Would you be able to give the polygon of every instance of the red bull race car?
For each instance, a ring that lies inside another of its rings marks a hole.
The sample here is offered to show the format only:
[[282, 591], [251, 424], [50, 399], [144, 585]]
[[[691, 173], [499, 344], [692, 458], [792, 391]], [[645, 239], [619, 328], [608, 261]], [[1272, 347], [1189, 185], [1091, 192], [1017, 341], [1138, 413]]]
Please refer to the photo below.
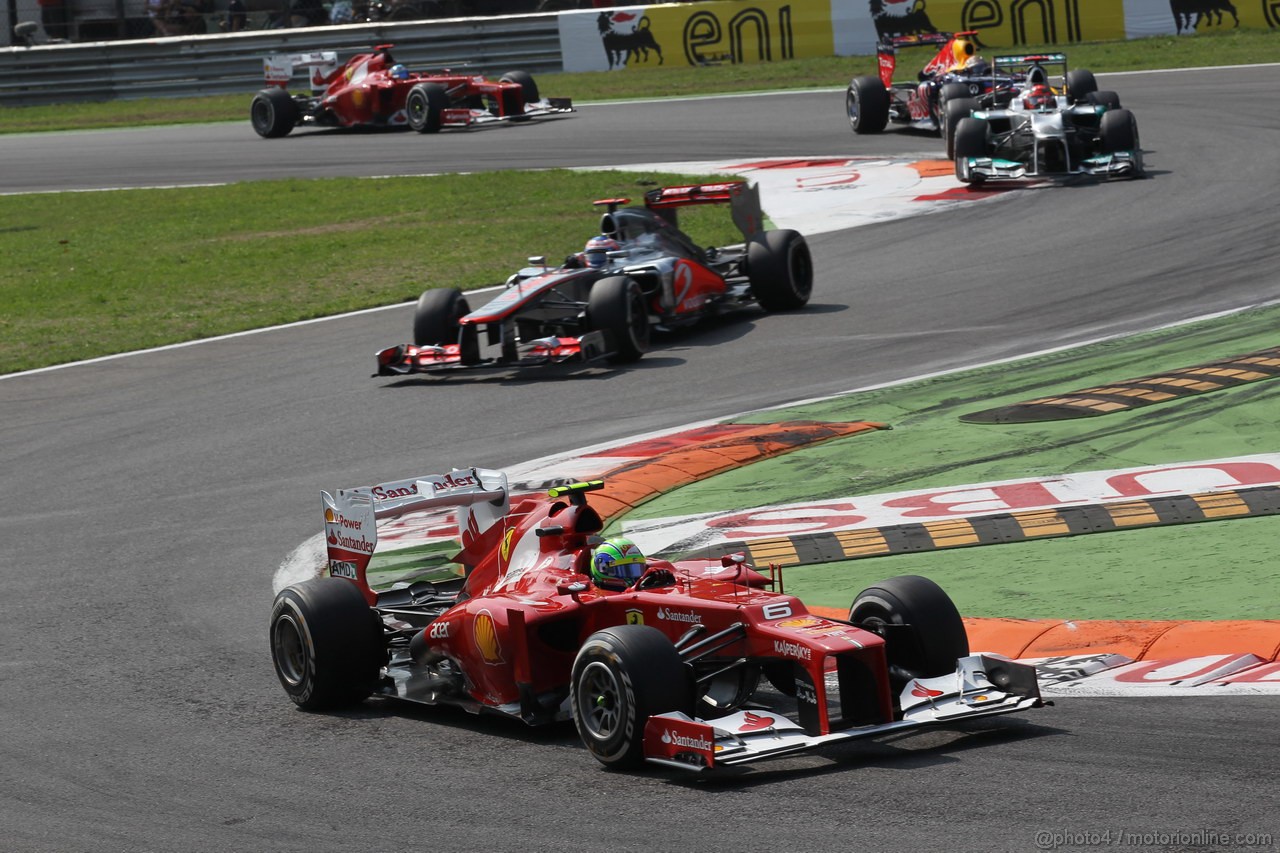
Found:
[[[322, 494], [327, 561], [322, 574], [278, 591], [271, 611], [269, 636], [274, 667], [285, 692], [299, 708], [315, 711], [348, 707], [374, 697], [501, 715], [536, 725], [572, 720], [588, 752], [608, 768], [636, 768], [647, 763], [701, 772], [924, 726], [1021, 711], [1042, 705], [1034, 668], [1001, 657], [970, 653], [962, 620], [945, 592], [922, 576], [903, 576], [882, 582], [855, 597], [847, 621], [818, 617], [782, 589], [781, 570], [757, 571], [739, 556], [675, 562], [645, 558], [630, 542], [598, 538], [605, 521], [587, 499], [603, 482], [576, 483], [513, 499], [502, 472], [473, 468]], [[379, 546], [382, 525], [449, 508], [455, 513], [461, 548], [446, 565], [440, 553], [418, 553], [436, 575], [414, 574], [403, 549], [384, 556]]]
[[[740, 180], [723, 183], [664, 187], [646, 192], [644, 207], [626, 206], [630, 199], [604, 199], [594, 203], [608, 210], [601, 217], [600, 232], [583, 253], [572, 255], [559, 267], [547, 265], [544, 255], [529, 258], [530, 265], [509, 277], [505, 289], [486, 305], [473, 311], [461, 291], [451, 288], [428, 289], [420, 297], [414, 317], [414, 342], [384, 349], [377, 354], [377, 376], [448, 372], [466, 369], [507, 369], [603, 359], [616, 363], [634, 362], [649, 348], [651, 328], [667, 329], [690, 324], [708, 316], [756, 304], [768, 311], [794, 310], [807, 304], [813, 285], [812, 258], [805, 238], [793, 229], [763, 230], [758, 188]], [[678, 227], [678, 211], [687, 205], [727, 204], [744, 243], [704, 249]]]
[[[921, 131], [939, 134], [944, 138], [948, 158], [954, 157], [954, 136], [956, 123], [975, 109], [1007, 103], [1017, 91], [1037, 81], [1028, 81], [1025, 70], [994, 66], [980, 56], [976, 30], [957, 33], [930, 33], [892, 37], [877, 44], [879, 76], [854, 76], [845, 95], [848, 117], [853, 132], [860, 134], [880, 133], [891, 121]], [[896, 70], [898, 49], [937, 47], [937, 53], [923, 67], [915, 81], [895, 83], [893, 77]], [[1066, 84], [1075, 98], [1083, 98], [1088, 92], [1098, 90], [1091, 71], [1074, 70]]]
[[[521, 122], [536, 117], [559, 116], [574, 111], [569, 98], [542, 98], [532, 76], [524, 71], [509, 71], [497, 81], [447, 70], [436, 72], [410, 71], [392, 58], [391, 45], [379, 45], [370, 53], [357, 54], [339, 67], [335, 51], [272, 55], [264, 61], [266, 88], [255, 94], [250, 107], [251, 127], [263, 138], [283, 137], [299, 126], [336, 127], [409, 128], [421, 133], [435, 133], [443, 128], [466, 127], [501, 122]], [[286, 88], [296, 70], [308, 69], [311, 89], [307, 94], [293, 94]]]

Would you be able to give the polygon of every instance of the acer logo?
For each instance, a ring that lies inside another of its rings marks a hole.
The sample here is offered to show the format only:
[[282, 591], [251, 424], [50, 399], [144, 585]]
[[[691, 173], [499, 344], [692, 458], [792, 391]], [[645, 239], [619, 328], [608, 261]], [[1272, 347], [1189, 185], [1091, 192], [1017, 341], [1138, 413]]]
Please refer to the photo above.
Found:
[[441, 623], [437, 622], [430, 625], [428, 634], [431, 639], [448, 639], [450, 636], [451, 623]]

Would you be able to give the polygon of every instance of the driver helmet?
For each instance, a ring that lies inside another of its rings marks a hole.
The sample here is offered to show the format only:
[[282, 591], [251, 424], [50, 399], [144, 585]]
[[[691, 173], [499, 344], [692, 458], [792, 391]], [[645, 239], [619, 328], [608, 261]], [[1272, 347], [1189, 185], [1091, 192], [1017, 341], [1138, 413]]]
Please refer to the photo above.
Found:
[[395, 64], [390, 69], [389, 73], [392, 78], [402, 80], [408, 79], [409, 73], [406, 67], [401, 64]]
[[1031, 110], [1050, 109], [1056, 107], [1056, 99], [1050, 87], [1043, 85], [1035, 85], [1030, 88], [1025, 95], [1023, 105], [1025, 109]]
[[621, 246], [618, 242], [604, 235], [600, 235], [591, 238], [585, 245], [583, 252], [586, 265], [593, 268], [602, 268], [608, 264], [608, 252], [620, 250]]
[[598, 547], [591, 561], [590, 573], [593, 580], [600, 585], [630, 587], [646, 570], [646, 560], [644, 555], [636, 544], [626, 537], [616, 537], [604, 541]]
[[959, 70], [967, 67], [969, 63], [975, 59], [979, 59], [976, 45], [971, 39], [957, 38], [953, 40], [952, 49], [953, 61], [952, 70]]

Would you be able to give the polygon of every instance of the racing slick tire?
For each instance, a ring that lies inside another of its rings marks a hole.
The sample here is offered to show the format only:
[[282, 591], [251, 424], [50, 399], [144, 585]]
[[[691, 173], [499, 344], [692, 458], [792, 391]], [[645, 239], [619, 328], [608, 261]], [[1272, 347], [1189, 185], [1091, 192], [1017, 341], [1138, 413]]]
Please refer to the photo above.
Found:
[[987, 123], [981, 120], [968, 117], [959, 119], [956, 125], [954, 137], [954, 149], [955, 171], [957, 179], [970, 184], [974, 179], [968, 174], [965, 158], [986, 156], [987, 143]]
[[882, 132], [888, 123], [890, 102], [889, 93], [881, 80], [876, 76], [866, 75], [852, 78], [846, 96], [847, 114], [852, 131], [857, 134], [870, 134]]
[[375, 691], [386, 656], [380, 619], [354, 584], [341, 578], [320, 577], [287, 587], [276, 596], [270, 619], [270, 640], [273, 663], [279, 680], [292, 701], [302, 709], [311, 711], [338, 708], [358, 704]]
[[522, 70], [514, 70], [503, 74], [500, 78], [500, 82], [507, 83], [515, 83], [521, 86], [523, 97], [522, 103], [516, 105], [513, 99], [504, 99], [503, 105], [503, 115], [518, 114], [511, 121], [528, 121], [530, 117], [522, 114], [526, 105], [540, 100], [540, 93], [530, 73]]
[[1099, 124], [1100, 149], [1102, 153], [1111, 153], [1139, 149], [1139, 138], [1136, 119], [1129, 109], [1115, 109], [1104, 113]]
[[969, 117], [972, 112], [980, 107], [977, 100], [966, 96], [945, 101], [942, 111], [942, 134], [946, 143], [947, 158], [952, 159], [955, 155], [955, 148], [954, 143], [956, 127], [961, 119]]
[[653, 715], [677, 711], [689, 714], [693, 712], [693, 686], [687, 670], [673, 643], [653, 626], [626, 624], [603, 629], [590, 635], [579, 649], [573, 664], [570, 685], [570, 710], [581, 740], [594, 757], [606, 767], [620, 769], [633, 768], [643, 765], [643, 736], [647, 721]]
[[442, 127], [442, 112], [449, 107], [450, 100], [446, 90], [441, 84], [427, 82], [414, 85], [407, 94], [405, 104], [409, 125], [412, 129], [420, 133], [437, 133]]
[[1085, 101], [1090, 104], [1104, 106], [1109, 110], [1119, 109], [1122, 106], [1117, 92], [1106, 90], [1100, 90], [1086, 94]]
[[[907, 575], [888, 579], [861, 592], [854, 600], [850, 608], [849, 621], [874, 632], [886, 634], [886, 656], [892, 672], [903, 672], [908, 677], [934, 677], [955, 672], [957, 660], [969, 654], [967, 635], [961, 616], [951, 599], [935, 582], [921, 576]], [[885, 626], [907, 626], [900, 630], [885, 630]]]
[[813, 282], [813, 264], [807, 241], [799, 232], [788, 229], [766, 231], [748, 245], [746, 269], [752, 294], [760, 306], [768, 311], [780, 311], [796, 309], [806, 305], [811, 295]]
[[599, 280], [592, 285], [588, 296], [587, 317], [590, 329], [606, 332], [611, 351], [607, 358], [612, 363], [630, 363], [639, 360], [649, 348], [650, 328], [647, 308], [642, 290], [635, 280], [626, 276], [613, 276]]
[[251, 101], [250, 116], [252, 128], [263, 138], [277, 138], [285, 136], [296, 126], [299, 116], [299, 109], [292, 97], [284, 88], [273, 87], [259, 91]]
[[939, 91], [939, 103], [945, 105], [946, 102], [958, 98], [966, 98], [970, 96], [969, 85], [962, 83], [953, 82], [944, 84]]
[[440, 345], [459, 343], [462, 363], [473, 364], [479, 361], [479, 345], [478, 330], [472, 324], [462, 328], [458, 320], [470, 313], [469, 304], [460, 291], [454, 288], [438, 288], [425, 291], [420, 295], [414, 317], [414, 343], [419, 346]]
[[1084, 69], [1067, 70], [1065, 77], [1066, 91], [1069, 103], [1077, 103], [1085, 100], [1086, 96], [1090, 93], [1098, 91], [1098, 87], [1095, 76], [1090, 70]]

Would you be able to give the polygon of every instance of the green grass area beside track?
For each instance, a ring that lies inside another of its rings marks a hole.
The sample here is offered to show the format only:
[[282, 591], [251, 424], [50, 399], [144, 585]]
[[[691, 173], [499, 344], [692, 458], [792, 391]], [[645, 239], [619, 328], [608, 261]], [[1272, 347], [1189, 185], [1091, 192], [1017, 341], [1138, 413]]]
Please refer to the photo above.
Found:
[[[501, 283], [532, 254], [543, 253], [551, 264], [580, 249], [599, 218], [591, 200], [622, 196], [639, 202], [648, 188], [697, 180], [689, 175], [595, 171], [551, 170], [406, 178], [255, 181], [225, 186], [0, 197], [0, 221], [16, 224], [0, 230], [0, 304], [0, 374], [413, 300], [427, 287], [452, 286], [469, 289]], [[688, 210], [681, 227], [707, 246], [741, 241], [724, 207]], [[504, 234], [501, 247], [488, 240], [458, 240], [457, 234]]]
[[[539, 88], [547, 95], [572, 98], [579, 103], [609, 100], [787, 89], [842, 87], [854, 75], [875, 73], [876, 57], [868, 56], [832, 57], [694, 68], [674, 66], [610, 72], [539, 74]], [[1066, 51], [1071, 67], [1088, 68], [1098, 73], [1158, 68], [1179, 68], [1276, 62], [1280, 43], [1280, 33], [1268, 30], [1235, 29], [1224, 32], [1051, 46], [1039, 45], [989, 49], [987, 53], [1051, 50]], [[251, 90], [241, 94], [194, 98], [121, 100], [101, 103], [73, 103], [50, 106], [0, 107], [0, 133], [28, 132], [226, 121], [247, 121]], [[903, 63], [918, 58], [904, 53]]]
[[[963, 414], [1228, 358], [1280, 345], [1280, 305], [987, 368], [967, 371], [740, 418], [751, 423], [796, 419], [880, 421], [894, 428], [837, 441], [747, 466], [658, 497], [627, 517], [629, 521], [792, 502], [817, 502], [827, 499], [1275, 452], [1280, 410], [1280, 380], [1266, 380], [1123, 412], [1087, 418], [1024, 424], [972, 424], [959, 421]], [[812, 605], [845, 608], [859, 590], [887, 576], [925, 574], [950, 591], [965, 616], [1078, 619], [1273, 619], [1280, 596], [1280, 564], [1274, 557], [1280, 517], [1264, 516], [870, 558], [786, 569], [786, 590]]]

